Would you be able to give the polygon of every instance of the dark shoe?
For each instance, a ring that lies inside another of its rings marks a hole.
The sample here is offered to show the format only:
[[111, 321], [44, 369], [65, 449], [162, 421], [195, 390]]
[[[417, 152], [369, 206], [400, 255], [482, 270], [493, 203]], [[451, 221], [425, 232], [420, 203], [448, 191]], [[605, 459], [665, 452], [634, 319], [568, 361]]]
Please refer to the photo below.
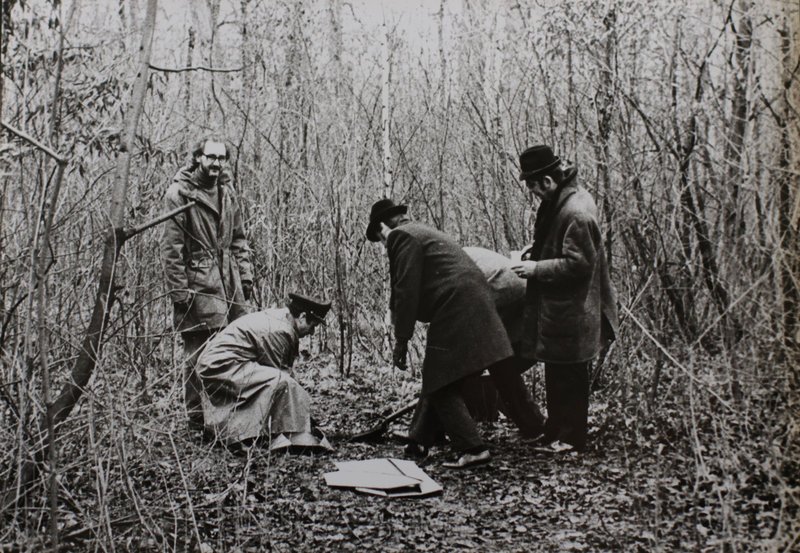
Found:
[[478, 453], [463, 453], [456, 462], [445, 462], [442, 466], [446, 468], [455, 469], [463, 469], [473, 467], [487, 463], [491, 460], [491, 456], [489, 450], [484, 450]]
[[416, 442], [409, 442], [404, 449], [404, 453], [406, 457], [408, 457], [419, 460], [423, 460], [427, 458], [429, 454], [429, 448], [420, 444]]
[[556, 440], [547, 444], [533, 448], [535, 452], [546, 454], [565, 454], [579, 451], [579, 449], [572, 445], [558, 440]]

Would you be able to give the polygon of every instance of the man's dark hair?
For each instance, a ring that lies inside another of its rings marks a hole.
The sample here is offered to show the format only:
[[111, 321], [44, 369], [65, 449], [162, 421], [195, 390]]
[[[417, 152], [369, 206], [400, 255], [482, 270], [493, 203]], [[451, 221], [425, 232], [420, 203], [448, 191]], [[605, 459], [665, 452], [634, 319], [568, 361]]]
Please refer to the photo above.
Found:
[[547, 172], [544, 176], [549, 176], [559, 185], [563, 183], [564, 177], [564, 171], [562, 165], [559, 163], [557, 166]]
[[402, 214], [396, 214], [392, 216], [385, 219], [384, 222], [388, 227], [393, 229], [397, 227], [401, 223], [405, 222], [410, 221], [409, 217], [405, 214], [401, 213]]
[[210, 141], [221, 143], [225, 146], [225, 160], [229, 159], [230, 155], [230, 147], [227, 141], [221, 137], [216, 135], [205, 135], [198, 140], [194, 145], [192, 149], [189, 164], [192, 168], [196, 168], [198, 164], [197, 157], [203, 154], [206, 143]]

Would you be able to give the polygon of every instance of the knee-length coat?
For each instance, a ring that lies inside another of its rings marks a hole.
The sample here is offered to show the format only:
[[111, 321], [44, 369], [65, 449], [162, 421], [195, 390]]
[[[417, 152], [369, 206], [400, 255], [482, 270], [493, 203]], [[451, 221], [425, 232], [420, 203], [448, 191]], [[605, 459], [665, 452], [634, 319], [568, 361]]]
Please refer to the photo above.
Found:
[[[242, 290], [242, 281], [253, 281], [249, 247], [244, 233], [237, 196], [226, 172], [221, 173], [217, 190], [208, 190], [201, 185], [196, 171], [184, 166], [175, 176], [165, 195], [165, 209], [170, 211], [192, 201], [198, 202], [194, 206], [165, 222], [161, 246], [161, 252], [168, 291], [174, 303], [173, 323], [177, 332], [220, 329], [248, 311]], [[196, 293], [190, 305], [184, 303], [190, 289]], [[221, 211], [217, 195], [221, 195]]]
[[457, 243], [444, 233], [421, 223], [406, 222], [389, 232], [386, 245], [389, 258], [392, 293], [390, 301], [396, 339], [403, 342], [413, 336], [416, 321], [429, 322], [422, 374], [422, 395], [427, 395], [447, 385], [455, 382], [513, 354], [509, 339], [495, 308], [488, 285], [481, 271]]
[[562, 188], [554, 200], [554, 211], [543, 240], [535, 269], [527, 283], [523, 343], [523, 355], [528, 358], [550, 363], [575, 363], [591, 360], [598, 354], [604, 342], [616, 334], [618, 318], [615, 293], [611, 282], [595, 203], [590, 194], [573, 180]]
[[226, 442], [233, 443], [270, 434], [309, 432], [311, 428], [310, 415], [311, 397], [291, 375], [291, 367], [298, 353], [299, 337], [287, 317], [289, 309], [269, 309], [242, 316], [229, 325], [212, 339], [199, 357], [196, 370], [203, 384], [202, 396], [205, 424]]

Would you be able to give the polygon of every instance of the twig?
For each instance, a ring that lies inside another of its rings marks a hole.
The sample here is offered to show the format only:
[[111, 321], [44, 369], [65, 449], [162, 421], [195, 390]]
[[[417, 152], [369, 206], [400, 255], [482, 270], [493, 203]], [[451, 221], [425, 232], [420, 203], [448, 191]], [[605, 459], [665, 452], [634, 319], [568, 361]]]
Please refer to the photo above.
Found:
[[800, 533], [797, 533], [790, 543], [787, 546], [783, 551], [783, 553], [789, 553], [800, 538]]
[[66, 165], [68, 161], [67, 159], [50, 148], [35, 139], [23, 131], [17, 129], [4, 121], [0, 121], [0, 125], [7, 130], [18, 137], [28, 142], [51, 157], [60, 165]]
[[759, 285], [769, 276], [771, 275], [771, 271], [767, 271], [736, 299], [732, 302], [727, 307], [692, 343], [690, 347], [696, 346], [728, 313], [735, 306]]
[[179, 68], [164, 68], [150, 64], [149, 66], [152, 70], [170, 73], [178, 73], [190, 71], [203, 71], [221, 73], [239, 72], [243, 70], [243, 67], [231, 68], [214, 68], [201, 65]]
[[176, 464], [180, 475], [187, 501], [187, 505], [191, 518], [193, 528], [198, 545], [202, 543], [202, 541], [197, 524], [197, 521], [194, 510], [191, 496], [189, 492], [189, 488], [179, 455], [173, 439], [172, 432], [168, 434], [171, 446], [176, 460]]
[[645, 336], [653, 342], [659, 350], [661, 350], [672, 363], [683, 372], [695, 383], [703, 387], [725, 407], [729, 410], [734, 411], [730, 404], [715, 392], [705, 383], [695, 376], [675, 358], [668, 351], [647, 329], [630, 311], [626, 306], [620, 303], [620, 306], [637, 326], [641, 329]]

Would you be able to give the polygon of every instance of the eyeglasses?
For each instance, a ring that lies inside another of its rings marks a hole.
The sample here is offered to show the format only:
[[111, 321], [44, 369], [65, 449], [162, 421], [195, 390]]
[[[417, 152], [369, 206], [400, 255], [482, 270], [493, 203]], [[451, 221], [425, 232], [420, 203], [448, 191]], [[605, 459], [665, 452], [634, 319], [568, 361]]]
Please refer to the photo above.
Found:
[[226, 161], [228, 157], [224, 156], [211, 155], [203, 153], [202, 155], [208, 160], [211, 162], [217, 162], [222, 163]]

